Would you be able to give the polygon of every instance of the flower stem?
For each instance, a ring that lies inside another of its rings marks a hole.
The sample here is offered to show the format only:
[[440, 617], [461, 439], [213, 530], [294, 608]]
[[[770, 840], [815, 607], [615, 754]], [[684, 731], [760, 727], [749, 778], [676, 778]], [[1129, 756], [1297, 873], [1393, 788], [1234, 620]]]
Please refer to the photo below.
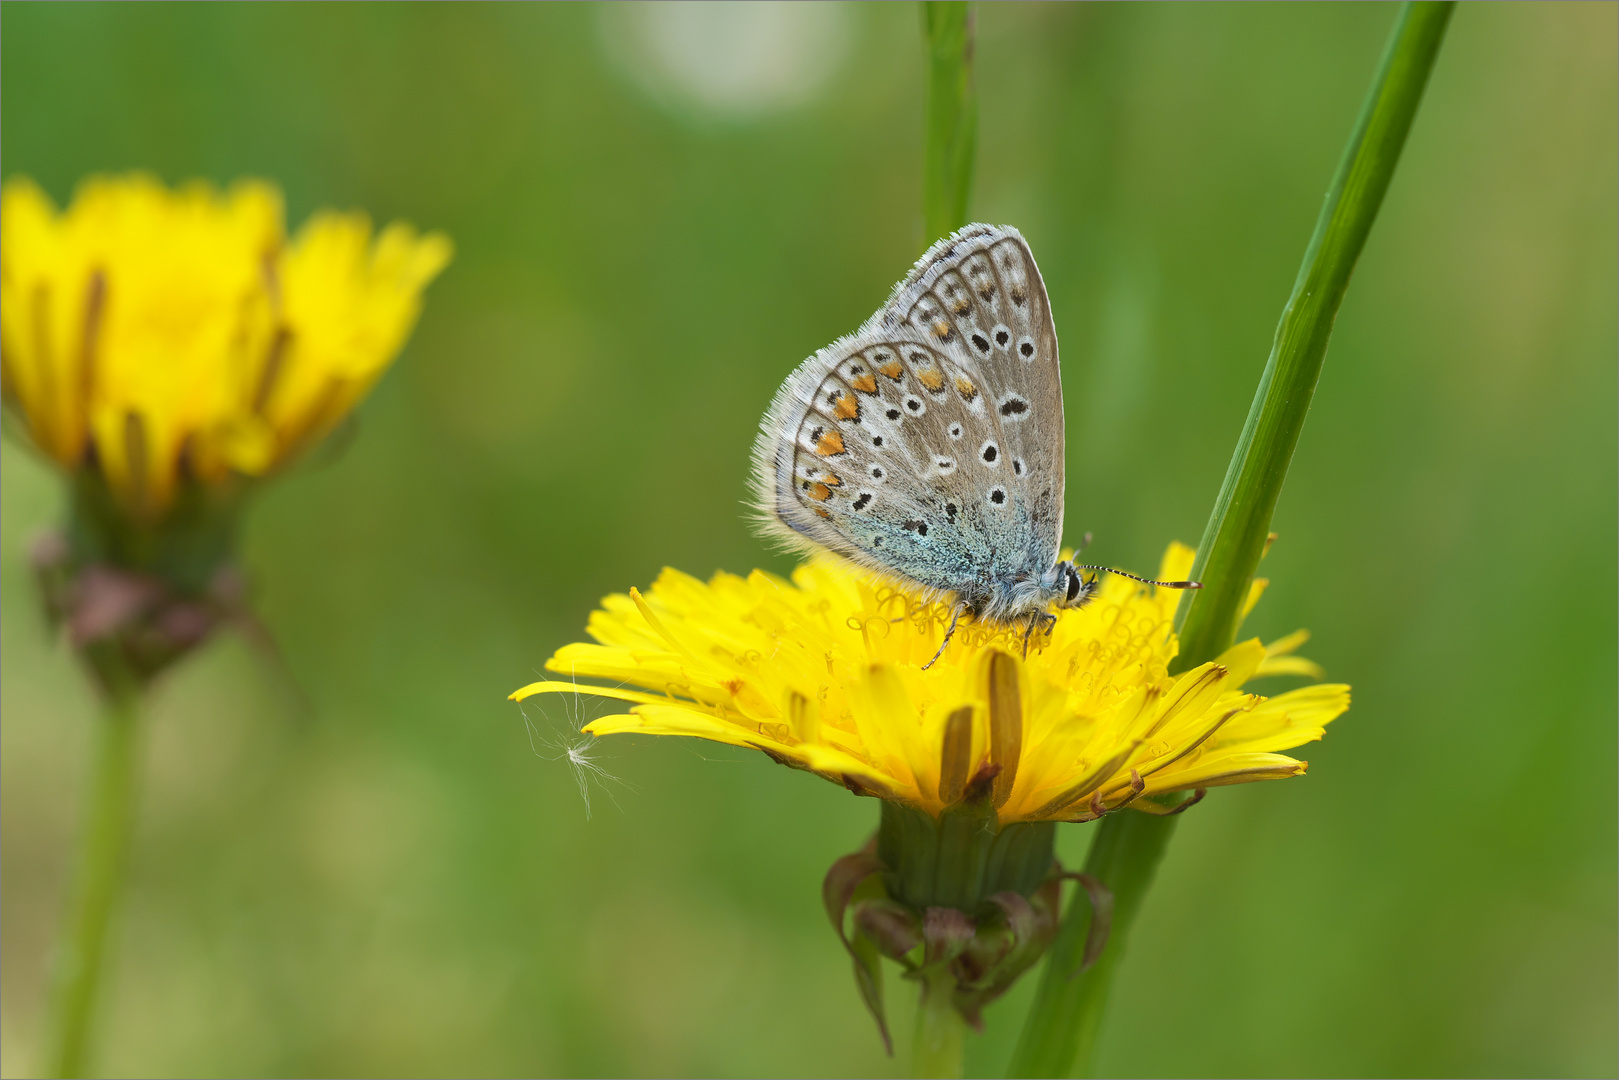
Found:
[[90, 1031], [99, 979], [103, 968], [109, 924], [121, 883], [131, 838], [139, 727], [140, 691], [131, 686], [110, 693], [97, 726], [95, 761], [78, 842], [72, 899], [56, 950], [50, 1004], [49, 1076], [81, 1077], [86, 1070]]
[[[974, 13], [966, 0], [923, 0], [920, 8], [927, 63], [924, 181], [924, 248], [965, 225], [974, 175], [977, 128], [977, 103], [973, 77]], [[912, 1076], [954, 1078], [963, 1076], [966, 1022], [954, 1005], [955, 978], [944, 965], [922, 977], [913, 1045]], [[890, 805], [884, 804], [884, 815], [887, 822]]]
[[[1235, 640], [1242, 604], [1262, 553], [1276, 502], [1313, 396], [1338, 308], [1390, 181], [1452, 13], [1452, 2], [1405, 3], [1321, 211], [1291, 297], [1283, 312], [1256, 395], [1198, 551], [1193, 573], [1205, 588], [1183, 599], [1180, 611], [1180, 650], [1174, 670], [1184, 670], [1215, 658]], [[1133, 922], [1178, 819], [1132, 813], [1109, 816], [1102, 821], [1085, 869], [1114, 893], [1111, 936], [1097, 964], [1072, 978], [1090, 919], [1089, 904], [1077, 891], [1053, 948], [1007, 1075], [1016, 1077], [1068, 1075], [1071, 1067], [1088, 1072], [1114, 972]]]
[[974, 172], [978, 116], [973, 70], [975, 28], [972, 7], [963, 0], [924, 0], [921, 6], [928, 65], [924, 186], [925, 247], [966, 224]]
[[955, 977], [943, 966], [923, 979], [916, 1020], [912, 1062], [912, 1076], [920, 1078], [958, 1078], [963, 1075], [966, 1023], [952, 1001], [955, 988]]

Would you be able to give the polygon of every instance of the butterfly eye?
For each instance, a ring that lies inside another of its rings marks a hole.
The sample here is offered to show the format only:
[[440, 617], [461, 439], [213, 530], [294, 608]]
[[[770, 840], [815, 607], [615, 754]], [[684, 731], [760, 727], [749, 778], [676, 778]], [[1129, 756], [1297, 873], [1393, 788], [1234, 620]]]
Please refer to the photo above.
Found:
[[1065, 601], [1072, 603], [1080, 591], [1082, 583], [1080, 576], [1074, 569], [1068, 567], [1067, 574], [1068, 578]]

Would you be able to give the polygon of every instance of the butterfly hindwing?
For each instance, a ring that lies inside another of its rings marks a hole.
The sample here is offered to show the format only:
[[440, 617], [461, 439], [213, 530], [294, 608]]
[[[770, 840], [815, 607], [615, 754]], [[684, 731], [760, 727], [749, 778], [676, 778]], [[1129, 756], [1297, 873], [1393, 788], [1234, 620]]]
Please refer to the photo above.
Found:
[[977, 504], [971, 497], [976, 472], [1004, 471], [999, 432], [977, 373], [912, 334], [873, 332], [850, 337], [815, 355], [788, 379], [769, 415], [757, 449], [759, 499], [771, 519], [791, 530], [790, 543], [822, 546], [863, 565], [900, 574], [938, 592], [958, 592], [977, 578], [989, 579], [995, 565], [996, 519], [1010, 519], [1012, 508], [1008, 488], [1001, 484], [1002, 502]]

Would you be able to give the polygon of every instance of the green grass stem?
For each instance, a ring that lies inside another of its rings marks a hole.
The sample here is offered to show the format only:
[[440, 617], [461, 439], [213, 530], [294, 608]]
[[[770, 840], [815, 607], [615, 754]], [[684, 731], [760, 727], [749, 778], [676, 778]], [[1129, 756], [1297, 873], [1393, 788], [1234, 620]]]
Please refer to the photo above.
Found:
[[[1179, 621], [1181, 640], [1176, 670], [1184, 670], [1214, 658], [1235, 641], [1243, 601], [1262, 554], [1276, 503], [1314, 393], [1336, 315], [1403, 148], [1454, 6], [1447, 1], [1404, 4], [1330, 189], [1279, 325], [1256, 395], [1198, 550], [1193, 575], [1205, 588], [1182, 599]], [[1095, 966], [1073, 976], [1091, 916], [1088, 902], [1078, 889], [1044, 968], [1035, 999], [1007, 1073], [1014, 1078], [1088, 1073], [1114, 973], [1129, 933], [1179, 818], [1130, 813], [1108, 816], [1101, 823], [1084, 869], [1113, 891], [1115, 902], [1110, 940]]]
[[961, 0], [925, 0], [921, 5], [924, 40], [927, 52], [926, 150], [924, 173], [924, 248], [966, 224], [974, 174], [978, 120], [977, 101], [973, 73], [975, 18], [971, 4]]

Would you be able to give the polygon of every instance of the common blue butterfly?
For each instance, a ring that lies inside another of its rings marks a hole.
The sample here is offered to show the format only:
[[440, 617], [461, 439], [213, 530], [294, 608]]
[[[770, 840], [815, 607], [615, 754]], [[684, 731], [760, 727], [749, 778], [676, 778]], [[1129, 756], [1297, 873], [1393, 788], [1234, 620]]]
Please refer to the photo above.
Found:
[[[1050, 622], [1049, 606], [1072, 607], [1086, 603], [1097, 585], [1080, 570], [1103, 569], [1059, 559], [1064, 507], [1064, 421], [1057, 339], [1046, 289], [1027, 242], [1013, 227], [972, 224], [932, 246], [865, 326], [812, 355], [787, 378], [764, 417], [754, 452], [755, 509], [766, 532], [799, 550], [825, 549], [872, 570], [908, 581], [932, 599], [953, 598], [953, 615], [945, 645], [962, 613], [991, 623]], [[1164, 582], [1171, 587], [1198, 587], [1193, 582]]]

